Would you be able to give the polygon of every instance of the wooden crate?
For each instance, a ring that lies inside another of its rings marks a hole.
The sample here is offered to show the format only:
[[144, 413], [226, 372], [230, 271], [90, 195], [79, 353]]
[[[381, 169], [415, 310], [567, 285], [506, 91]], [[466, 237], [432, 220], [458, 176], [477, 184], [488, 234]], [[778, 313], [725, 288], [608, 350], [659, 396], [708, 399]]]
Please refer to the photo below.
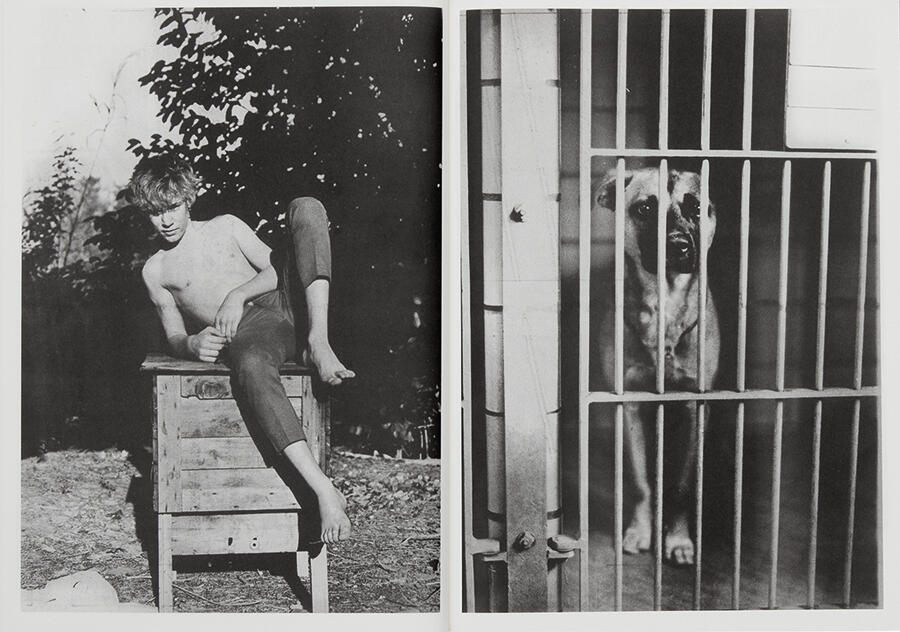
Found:
[[[159, 611], [173, 611], [172, 555], [194, 555], [263, 553], [295, 553], [298, 576], [308, 578], [314, 613], [328, 610], [326, 547], [302, 541], [306, 520], [316, 520], [315, 506], [309, 510], [301, 505], [295, 481], [276, 472], [274, 455], [265, 437], [248, 429], [232, 392], [230, 372], [225, 365], [178, 360], [165, 356], [149, 355], [140, 368], [153, 378], [153, 504], [159, 520], [158, 535]], [[289, 363], [280, 370], [287, 395], [298, 414], [311, 450], [322, 468], [327, 471], [329, 424], [329, 404], [313, 397], [311, 370]]]

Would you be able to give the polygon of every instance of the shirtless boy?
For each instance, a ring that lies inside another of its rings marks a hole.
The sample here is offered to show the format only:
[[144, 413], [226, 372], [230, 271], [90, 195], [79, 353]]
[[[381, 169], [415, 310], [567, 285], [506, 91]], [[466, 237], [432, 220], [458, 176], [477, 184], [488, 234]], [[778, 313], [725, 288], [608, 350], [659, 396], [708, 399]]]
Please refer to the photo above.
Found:
[[[349, 537], [351, 529], [344, 498], [320, 469], [309, 448], [299, 420], [280, 383], [279, 366], [296, 356], [295, 319], [305, 319], [298, 330], [309, 332], [301, 359], [314, 367], [323, 382], [334, 386], [356, 375], [340, 362], [328, 342], [327, 318], [331, 260], [327, 220], [323, 206], [314, 198], [299, 198], [291, 203], [288, 210], [289, 254], [278, 272], [272, 264], [271, 251], [241, 219], [225, 214], [206, 221], [191, 221], [190, 210], [201, 184], [188, 163], [171, 155], [143, 159], [135, 169], [130, 186], [133, 203], [146, 213], [161, 242], [160, 250], [146, 262], [142, 274], [150, 297], [160, 317], [171, 352], [179, 357], [207, 362], [225, 361], [230, 367], [264, 433], [315, 492], [320, 509], [322, 542], [330, 544]], [[289, 284], [298, 275], [304, 290], [291, 297]], [[305, 309], [292, 310], [292, 299], [305, 304]]]

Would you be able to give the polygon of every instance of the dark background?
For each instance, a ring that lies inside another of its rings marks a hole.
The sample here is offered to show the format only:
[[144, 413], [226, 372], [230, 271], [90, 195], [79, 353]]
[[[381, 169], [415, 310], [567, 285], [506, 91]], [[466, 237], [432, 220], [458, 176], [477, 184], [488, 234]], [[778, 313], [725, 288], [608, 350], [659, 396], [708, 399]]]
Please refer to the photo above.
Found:
[[[334, 261], [330, 332], [337, 354], [359, 377], [334, 392], [334, 440], [356, 450], [415, 456], [438, 456], [440, 300], [441, 11], [396, 8], [158, 10], [161, 43], [178, 51], [173, 62], [158, 61], [140, 80], [162, 104], [157, 115], [184, 139], [179, 146], [161, 137], [133, 139], [127, 149], [139, 157], [175, 150], [191, 161], [207, 188], [191, 212], [197, 220], [228, 212], [240, 217], [273, 246], [290, 199], [311, 195], [323, 201], [329, 214]], [[161, 331], [140, 279], [141, 265], [154, 250], [148, 221], [122, 200], [110, 212], [96, 212], [102, 183], [87, 175], [74, 150], [68, 147], [56, 155], [52, 179], [25, 196], [23, 232], [22, 456], [63, 448], [127, 447], [149, 443], [150, 383], [137, 370], [148, 350], [163, 349]]]

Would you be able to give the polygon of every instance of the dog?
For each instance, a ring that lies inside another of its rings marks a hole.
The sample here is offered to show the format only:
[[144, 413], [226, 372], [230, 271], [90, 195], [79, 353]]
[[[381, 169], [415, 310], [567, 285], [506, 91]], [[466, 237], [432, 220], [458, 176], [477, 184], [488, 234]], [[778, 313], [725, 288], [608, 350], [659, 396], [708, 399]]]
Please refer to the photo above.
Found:
[[[656, 167], [624, 172], [624, 386], [626, 390], [655, 391], [658, 327], [657, 214], [661, 208], [666, 213], [665, 338], [665, 391], [695, 391], [698, 387], [699, 258], [701, 248], [708, 252], [715, 233], [716, 217], [713, 205], [709, 203], [703, 243], [700, 242], [699, 225], [701, 208], [700, 177], [694, 172], [669, 170], [663, 199], [659, 199], [659, 172]], [[678, 565], [693, 565], [694, 546], [690, 531], [691, 480], [696, 460], [697, 411], [693, 403], [672, 403], [666, 405], [666, 425], [678, 420], [674, 483], [667, 492], [664, 544], [665, 560]], [[625, 441], [630, 475], [636, 494], [632, 517], [623, 535], [623, 551], [632, 554], [650, 549], [652, 537], [652, 497], [644, 426], [653, 418], [657, 404], [625, 403], [624, 408]], [[706, 308], [705, 385], [712, 385], [718, 370], [720, 335], [718, 318], [712, 295], [707, 289]], [[613, 301], [606, 301], [599, 330], [601, 367], [610, 384], [615, 381], [615, 307]], [[594, 190], [594, 205], [615, 212], [616, 174], [613, 169]]]

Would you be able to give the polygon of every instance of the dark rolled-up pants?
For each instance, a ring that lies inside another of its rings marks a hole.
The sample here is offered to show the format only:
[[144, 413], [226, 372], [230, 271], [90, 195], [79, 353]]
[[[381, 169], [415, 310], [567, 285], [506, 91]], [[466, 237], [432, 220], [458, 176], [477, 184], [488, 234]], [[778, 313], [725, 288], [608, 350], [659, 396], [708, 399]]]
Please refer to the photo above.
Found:
[[324, 206], [314, 198], [304, 197], [291, 201], [287, 215], [287, 234], [281, 247], [273, 250], [272, 263], [278, 274], [278, 288], [248, 302], [234, 337], [227, 349], [226, 360], [254, 417], [278, 453], [294, 442], [306, 439], [300, 420], [289, 400], [280, 379], [279, 369], [287, 360], [297, 360], [297, 330], [307, 332], [308, 324], [304, 290], [317, 278], [331, 278], [331, 257], [327, 218]]

